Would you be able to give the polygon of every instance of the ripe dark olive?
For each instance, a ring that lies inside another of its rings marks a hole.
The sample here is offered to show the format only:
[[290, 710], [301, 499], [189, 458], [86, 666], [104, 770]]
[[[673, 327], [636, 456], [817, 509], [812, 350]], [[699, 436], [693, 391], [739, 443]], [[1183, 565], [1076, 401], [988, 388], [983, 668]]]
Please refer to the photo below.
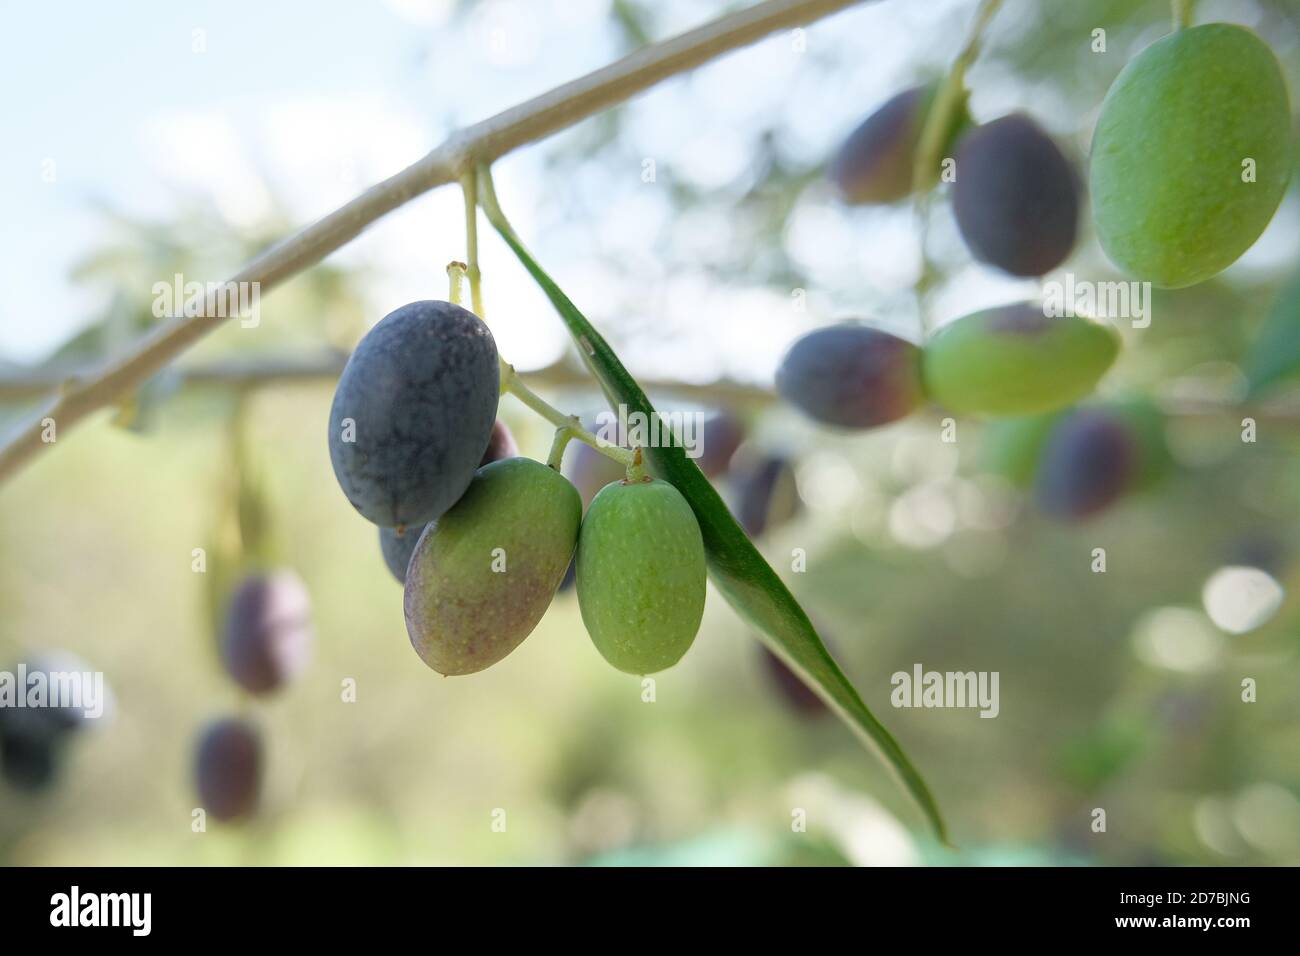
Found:
[[395, 528], [379, 528], [379, 537], [381, 552], [386, 566], [399, 584], [405, 584], [407, 570], [410, 562], [410, 558], [426, 526], [405, 529], [399, 533]]
[[794, 517], [801, 508], [793, 466], [785, 456], [778, 454], [760, 453], [748, 448], [736, 456], [741, 459], [733, 469], [733, 512], [738, 522], [750, 537], [759, 537], [772, 527], [779, 526]]
[[519, 456], [519, 450], [514, 437], [508, 426], [498, 418], [493, 425], [488, 444], [479, 463], [479, 467], [495, 461]]
[[[841, 200], [849, 204], [888, 203], [903, 199], [912, 192], [915, 155], [927, 114], [937, 90], [937, 84], [928, 84], [903, 91], [886, 102], [849, 135], [828, 166], [828, 177]], [[969, 120], [963, 103], [944, 139], [943, 150], [947, 151], [955, 135]]]
[[1076, 238], [1078, 222], [1079, 182], [1073, 167], [1052, 140], [1028, 117], [1016, 114], [988, 123], [965, 134], [958, 144], [953, 209], [963, 238], [975, 258], [1018, 276], [1041, 276], [1059, 265], [1068, 257]]
[[232, 597], [221, 639], [221, 654], [223, 662], [232, 679], [251, 694], [265, 694], [279, 689], [300, 674], [310, 658], [314, 637], [311, 621], [311, 599], [300, 578], [290, 570], [279, 570], [274, 572], [251, 574], [243, 580]]
[[848, 323], [814, 330], [796, 341], [784, 358], [775, 378], [778, 391], [785, 399], [819, 423], [847, 428], [866, 429], [892, 422], [910, 413], [924, 400], [920, 348], [889, 333], [868, 326]]
[[230, 822], [247, 818], [254, 813], [259, 799], [263, 769], [262, 743], [257, 728], [246, 722], [232, 717], [209, 724], [200, 735], [195, 757], [195, 779], [200, 806], [217, 821]]
[[499, 369], [495, 343], [486, 326], [471, 312], [445, 301], [421, 301], [402, 306], [384, 318], [361, 340], [340, 377], [330, 414], [329, 445], [334, 472], [349, 501], [365, 518], [383, 527], [419, 527], [436, 518], [461, 497], [488, 446], [495, 420], [499, 388]]
[[1087, 518], [1103, 510], [1132, 488], [1139, 473], [1141, 450], [1133, 430], [1124, 419], [1102, 408], [1081, 408], [1064, 417], [1054, 429], [1044, 447], [1035, 482], [1035, 500], [1042, 511], [1053, 516], [1074, 520]]
[[721, 410], [705, 419], [699, 438], [699, 456], [695, 462], [707, 478], [714, 479], [726, 473], [732, 458], [744, 437], [744, 428], [739, 419], [729, 411]]

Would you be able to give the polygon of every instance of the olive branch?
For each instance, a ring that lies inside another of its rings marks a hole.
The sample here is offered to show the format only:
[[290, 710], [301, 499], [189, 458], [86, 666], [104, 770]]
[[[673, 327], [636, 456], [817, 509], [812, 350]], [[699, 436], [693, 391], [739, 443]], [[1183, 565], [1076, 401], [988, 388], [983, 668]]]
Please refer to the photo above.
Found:
[[[724, 54], [783, 29], [805, 25], [864, 0], [764, 0], [679, 35], [642, 48], [610, 64], [453, 133], [427, 155], [302, 230], [276, 244], [237, 271], [228, 283], [256, 283], [263, 294], [318, 262], [359, 235], [370, 224], [434, 188], [473, 176], [477, 167], [621, 103], [664, 80], [696, 68]], [[58, 394], [0, 446], [0, 483], [8, 479], [50, 444], [48, 426], [52, 422], [60, 436], [93, 413], [122, 400], [187, 349], [229, 320], [218, 307], [216, 290], [194, 298], [180, 314], [197, 317], [171, 319], [146, 334], [124, 352], [86, 374], [76, 374], [58, 383]], [[478, 281], [471, 269], [471, 298]]]

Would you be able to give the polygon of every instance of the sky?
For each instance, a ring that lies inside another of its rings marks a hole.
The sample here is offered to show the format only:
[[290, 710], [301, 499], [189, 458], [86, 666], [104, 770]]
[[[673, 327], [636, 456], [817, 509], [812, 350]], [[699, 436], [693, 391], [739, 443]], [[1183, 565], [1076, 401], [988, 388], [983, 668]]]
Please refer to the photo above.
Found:
[[[607, 62], [621, 52], [603, 0], [489, 0], [454, 18], [450, 0], [373, 0], [369, 2], [142, 2], [124, 5], [0, 4], [0, 92], [8, 144], [0, 153], [0, 209], [7, 227], [0, 236], [4, 296], [0, 303], [0, 358], [38, 362], [103, 308], [104, 291], [71, 284], [70, 266], [108, 236], [99, 202], [132, 216], [167, 218], [188, 195], [206, 196], [235, 226], [256, 222], [274, 195], [302, 224], [317, 218], [434, 147], [454, 125], [472, 122]], [[787, 36], [777, 36], [681, 80], [672, 80], [635, 102], [634, 143], [668, 170], [703, 185], [723, 184], [750, 160], [738, 131], [780, 105], [802, 68]], [[429, 281], [442, 282], [441, 264], [463, 256], [459, 195], [444, 188], [381, 221], [338, 255], [339, 261], [378, 265], [371, 295], [381, 309], [430, 294]], [[618, 224], [660, 225], [671, 212], [663, 198], [614, 189], [613, 208], [599, 221], [582, 223], [571, 255], [563, 232], [573, 224], [555, 223], [553, 270], [590, 293], [592, 315], [626, 278], [584, 264], [583, 245], [628, 242], [629, 256], [644, 255], [646, 235]], [[483, 249], [490, 321], [521, 368], [554, 360], [564, 345], [557, 323], [536, 319], [549, 309], [539, 293], [513, 278], [492, 280], [492, 265], [518, 270], [491, 236]], [[721, 296], [700, 276], [649, 277], [659, 303], [696, 323], [701, 308], [760, 332], [789, 313], [786, 297], [758, 288]], [[527, 236], [536, 225], [545, 146], [522, 150], [498, 164], [498, 187], [516, 226]], [[659, 8], [656, 34], [669, 35], [709, 17], [716, 5], [676, 2]], [[841, 116], [834, 111], [797, 108], [791, 118], [813, 148], [824, 147]], [[910, 57], [900, 44], [877, 44], [871, 72], [879, 87], [907, 71]], [[812, 29], [812, 44], [838, 42], [834, 25], [866, 21], [874, 31], [893, 24], [868, 7]], [[717, 374], [716, 362], [679, 370], [701, 379]], [[710, 223], [711, 241], [725, 241], [725, 220]], [[640, 168], [605, 173], [634, 178]]]

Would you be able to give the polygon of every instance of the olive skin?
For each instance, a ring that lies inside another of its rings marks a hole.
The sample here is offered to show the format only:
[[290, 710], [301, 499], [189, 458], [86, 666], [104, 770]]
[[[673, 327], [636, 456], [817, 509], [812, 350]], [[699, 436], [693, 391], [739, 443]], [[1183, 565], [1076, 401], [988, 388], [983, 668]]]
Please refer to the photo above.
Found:
[[611, 483], [594, 498], [582, 524], [577, 557], [577, 593], [583, 622], [596, 648], [608, 663], [623, 672], [641, 675], [660, 671], [676, 664], [692, 645], [703, 615], [706, 587], [705, 553], [700, 529], [690, 506], [675, 487], [659, 479], [645, 478]]
[[488, 444], [479, 462], [479, 467], [500, 460], [519, 456], [519, 451], [515, 438], [507, 425], [498, 418], [494, 423], [490, 434]]
[[[1091, 147], [1090, 190], [1093, 215], [1103, 249], [1115, 264], [1138, 279], [1166, 288], [1182, 288], [1212, 277], [1239, 258], [1260, 236], [1282, 200], [1294, 161], [1288, 94], [1281, 69], [1271, 49], [1251, 31], [1236, 25], [1212, 23], [1176, 31], [1151, 45], [1125, 66], [1103, 100]], [[1245, 160], [1253, 160], [1255, 182], [1242, 181]]]
[[801, 505], [793, 466], [788, 458], [778, 453], [760, 453], [753, 449], [743, 449], [736, 457], [741, 460], [733, 469], [733, 515], [750, 538], [760, 537], [770, 528], [784, 524], [799, 513]]
[[240, 719], [227, 718], [210, 723], [200, 735], [195, 758], [195, 777], [200, 806], [213, 818], [222, 822], [232, 822], [247, 818], [255, 812], [259, 800], [263, 768], [262, 742], [256, 727]]
[[846, 323], [816, 330], [797, 340], [784, 357], [776, 376], [776, 387], [781, 396], [818, 423], [850, 429], [866, 429], [893, 422], [911, 413], [924, 399], [921, 370], [921, 350], [908, 341], [870, 326]]
[[[906, 198], [913, 190], [913, 176], [916, 151], [929, 109], [937, 92], [938, 84], [932, 83], [903, 90], [887, 101], [850, 133], [829, 164], [827, 176], [839, 198], [847, 204], [886, 204]], [[962, 103], [945, 138], [944, 149], [949, 146], [956, 132], [970, 121]]]
[[394, 310], [365, 335], [346, 365], [338, 383], [330, 413], [329, 444], [334, 473], [350, 503], [367, 519], [382, 527], [418, 527], [438, 517], [461, 497], [489, 444], [499, 396], [499, 367], [495, 343], [486, 326], [471, 312], [445, 301], [418, 301]]
[[1022, 415], [1049, 411], [1066, 406], [1089, 394], [1117, 356], [1120, 342], [1118, 333], [1111, 327], [1080, 317], [1049, 317], [1034, 303], [1019, 303], [972, 313], [941, 328], [926, 344], [923, 359], [923, 378], [928, 395], [952, 412], [994, 415]]
[[378, 532], [381, 552], [386, 567], [399, 584], [405, 584], [407, 570], [411, 557], [426, 526], [413, 529], [409, 528], [400, 533], [394, 528], [380, 528]]
[[[381, 526], [379, 533], [381, 553], [386, 566], [396, 581], [404, 585], [409, 562], [425, 526], [399, 530]], [[512, 433], [506, 424], [499, 419], [494, 423], [488, 445], [480, 462], [480, 467], [495, 461], [519, 456], [518, 447]]]
[[1073, 411], [1058, 424], [1044, 446], [1034, 485], [1035, 500], [1042, 511], [1055, 517], [1076, 521], [1091, 517], [1108, 507], [1133, 487], [1141, 468], [1141, 449], [1134, 431], [1125, 419], [1101, 408], [1084, 408]]
[[1040, 276], [1059, 266], [1072, 251], [1078, 231], [1079, 181], [1074, 169], [1055, 143], [1027, 116], [1014, 114], [975, 128], [963, 136], [957, 147], [953, 210], [963, 239], [976, 259], [1018, 276]]
[[[600, 453], [585, 443], [575, 441], [570, 443], [563, 461], [562, 471], [579, 491], [585, 512], [596, 495], [608, 484], [622, 479], [626, 471], [625, 467], [609, 457]], [[559, 588], [559, 592], [568, 592], [576, 582], [576, 561], [571, 561]], [[703, 471], [703, 460], [709, 453], [707, 449], [698, 463]]]
[[280, 689], [300, 674], [309, 661], [314, 642], [310, 596], [300, 578], [292, 571], [280, 570], [275, 572], [248, 575], [239, 585], [231, 599], [220, 641], [221, 658], [230, 677], [248, 692], [257, 695], [270, 693]]
[[720, 410], [706, 418], [699, 436], [699, 457], [694, 460], [706, 478], [715, 479], [725, 474], [736, 451], [744, 439], [744, 426], [736, 416], [727, 410]]
[[466, 675], [483, 670], [507, 656], [534, 630], [546, 611], [564, 575], [577, 542], [582, 510], [580, 495], [570, 482], [553, 469], [527, 458], [512, 458], [487, 464], [476, 473], [463, 498], [424, 531], [411, 558], [405, 580], [404, 607], [407, 629], [414, 650], [429, 667], [446, 676]]

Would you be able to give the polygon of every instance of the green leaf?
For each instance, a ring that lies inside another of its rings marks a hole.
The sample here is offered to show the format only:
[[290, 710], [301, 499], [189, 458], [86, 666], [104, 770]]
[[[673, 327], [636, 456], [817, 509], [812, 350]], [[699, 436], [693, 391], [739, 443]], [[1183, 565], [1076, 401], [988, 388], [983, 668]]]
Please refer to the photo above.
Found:
[[1284, 380], [1294, 377], [1300, 370], [1300, 274], [1284, 288], [1257, 335], [1245, 362], [1248, 385], [1247, 399], [1256, 399]]
[[[711, 578], [729, 603], [758, 630], [765, 642], [839, 715], [869, 748], [874, 748], [898, 776], [920, 806], [940, 840], [947, 842], [945, 825], [937, 805], [924, 780], [898, 744], [870, 710], [827, 651], [804, 610], [737, 523], [712, 485], [680, 446], [644, 449], [656, 474], [676, 486], [693, 508], [703, 535]], [[630, 413], [653, 414], [654, 408], [641, 388], [602, 337], [524, 247], [497, 206], [490, 179], [481, 173], [480, 196], [486, 215], [554, 305], [611, 404], [623, 403]]]

